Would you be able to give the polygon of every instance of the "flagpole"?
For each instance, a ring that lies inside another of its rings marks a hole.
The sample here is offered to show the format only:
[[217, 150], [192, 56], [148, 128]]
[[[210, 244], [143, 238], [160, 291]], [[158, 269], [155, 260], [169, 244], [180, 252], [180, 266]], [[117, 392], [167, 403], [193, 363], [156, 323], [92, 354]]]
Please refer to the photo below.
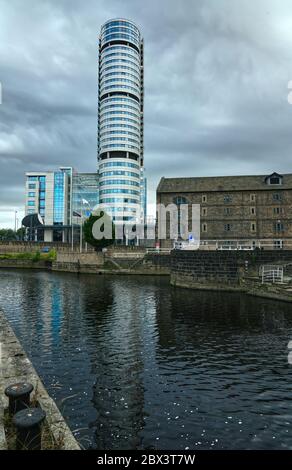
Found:
[[[86, 204], [89, 206], [89, 202], [86, 200], [82, 198], [81, 197], [80, 204], [80, 214], [81, 218], [80, 235], [80, 253], [82, 253], [83, 245], [82, 247], [83, 243], [82, 243], [83, 241], [83, 215], [82, 208], [83, 210], [83, 205]], [[86, 252], [87, 250], [87, 242], [86, 244]]]
[[74, 228], [73, 219], [73, 214], [72, 217], [72, 231], [71, 238], [72, 236], [71, 243], [71, 248], [73, 252], [74, 250], [74, 231], [73, 226]]
[[82, 228], [82, 198], [80, 201], [80, 223], [81, 221], [80, 230], [80, 253], [82, 253], [82, 235], [83, 237]]

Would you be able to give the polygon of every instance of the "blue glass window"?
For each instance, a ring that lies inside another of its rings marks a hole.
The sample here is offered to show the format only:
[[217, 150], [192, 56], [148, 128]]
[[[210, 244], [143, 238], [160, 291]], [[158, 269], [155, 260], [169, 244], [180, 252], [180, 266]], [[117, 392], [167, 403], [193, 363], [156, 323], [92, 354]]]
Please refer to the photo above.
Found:
[[120, 26], [125, 26], [135, 31], [138, 31], [137, 27], [132, 23], [128, 22], [130, 21], [122, 20], [114, 20], [110, 21], [103, 26], [103, 30], [104, 28], [105, 30], [111, 28], [115, 26], [119, 27]]
[[100, 194], [108, 194], [112, 193], [127, 194], [131, 194], [139, 196], [140, 194], [140, 192], [135, 190], [127, 189], [119, 189], [114, 188], [110, 189], [104, 189], [100, 191]]
[[108, 171], [102, 172], [100, 176], [102, 177], [107, 176], [129, 176], [134, 177], [139, 179], [139, 174], [129, 171], [115, 170], [113, 171]]
[[29, 192], [28, 195], [28, 197], [35, 197], [35, 192]]
[[110, 40], [117, 39], [122, 39], [133, 42], [137, 45], [139, 45], [139, 40], [133, 35], [129, 33], [128, 34], [124, 33], [113, 33], [111, 34], [107, 34], [103, 37], [102, 41], [105, 42], [112, 41]]
[[109, 167], [121, 166], [126, 167], [135, 168], [139, 169], [140, 168], [138, 164], [133, 163], [129, 162], [109, 162], [107, 163], [102, 163], [100, 166], [100, 168]]
[[130, 118], [118, 117], [112, 117], [108, 118], [106, 117], [101, 119], [101, 124], [106, 123], [110, 123], [116, 121], [127, 122], [131, 122], [139, 125], [139, 121], [138, 117], [136, 120]]
[[104, 150], [110, 147], [111, 148], [128, 148], [136, 150], [140, 151], [138, 150], [140, 149], [136, 146], [128, 144], [124, 144], [120, 143], [121, 144], [113, 144], [101, 145], [100, 148], [102, 150]]
[[35, 202], [33, 201], [28, 201], [28, 206], [35, 206]]
[[104, 198], [100, 200], [100, 203], [105, 203], [103, 204], [112, 203], [128, 203], [137, 204], [138, 202], [137, 200], [129, 198]]
[[140, 185], [139, 183], [134, 181], [128, 180], [120, 180], [116, 179], [118, 180], [108, 180], [102, 181], [100, 182], [100, 186], [107, 185], [113, 185], [117, 184], [122, 185], [127, 185], [139, 187]]
[[133, 92], [137, 93], [137, 88], [131, 87], [133, 86], [120, 84], [118, 85], [110, 85], [102, 87], [102, 90], [100, 91], [104, 92], [111, 89], [125, 89], [133, 91]]
[[54, 211], [53, 209], [54, 217], [53, 215], [54, 224], [62, 224], [64, 219], [64, 173], [60, 172], [56, 172], [54, 175]]

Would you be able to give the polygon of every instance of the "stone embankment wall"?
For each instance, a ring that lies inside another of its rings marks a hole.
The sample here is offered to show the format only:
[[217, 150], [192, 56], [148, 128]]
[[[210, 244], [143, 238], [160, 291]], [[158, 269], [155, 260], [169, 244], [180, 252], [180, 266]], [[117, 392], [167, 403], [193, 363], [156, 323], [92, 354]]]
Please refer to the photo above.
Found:
[[52, 270], [57, 271], [61, 271], [85, 273], [93, 273], [104, 274], [108, 273], [117, 274], [150, 274], [161, 275], [170, 274], [170, 270], [171, 258], [170, 254], [147, 254], [145, 248], [135, 247], [118, 247], [109, 248], [106, 252], [80, 253], [63, 252], [61, 253], [57, 252], [57, 259], [52, 264]]
[[[44, 249], [55, 250], [59, 252], [66, 252], [70, 251], [75, 253], [79, 252], [79, 244], [75, 244], [72, 250], [71, 244], [59, 242], [8, 242], [0, 241], [0, 254], [13, 253], [28, 253], [26, 252], [32, 253], [40, 251]], [[94, 249], [88, 245], [86, 250], [89, 252], [94, 252]]]
[[10, 248], [9, 253], [12, 257], [5, 259], [0, 259], [0, 268], [17, 268], [40, 269], [46, 269], [55, 271], [99, 274], [103, 273], [122, 274], [150, 274], [161, 275], [170, 274], [171, 257], [170, 254], [147, 253], [146, 249], [142, 247], [136, 247], [116, 246], [110, 248], [104, 252], [87, 251], [82, 253], [63, 248], [56, 251], [56, 258], [54, 261], [44, 260], [35, 261], [31, 259], [21, 259], [13, 256], [13, 254], [18, 255], [19, 251], [12, 253]]
[[21, 259], [11, 258], [9, 259], [0, 259], [0, 268], [4, 268], [25, 269], [51, 269], [51, 262], [49, 261], [41, 260], [37, 261], [33, 261], [28, 259]]
[[109, 257], [113, 259], [137, 259], [142, 258], [145, 256], [146, 252], [146, 248], [138, 246], [132, 246], [114, 245], [116, 246], [111, 246], [107, 248], [106, 253], [107, 257]]
[[52, 435], [60, 450], [80, 450], [79, 445], [65, 421], [54, 401], [48, 394], [41, 380], [20, 344], [3, 313], [0, 309], [0, 450], [7, 449], [7, 441], [4, 429], [4, 411], [8, 405], [8, 400], [4, 393], [5, 388], [11, 384], [19, 382], [30, 382], [34, 387], [34, 391], [32, 394], [32, 400], [37, 400], [46, 414], [46, 420]]
[[173, 286], [197, 289], [216, 290], [229, 290], [245, 292], [250, 294], [283, 300], [292, 301], [292, 285], [286, 284], [281, 286], [268, 284], [262, 285], [259, 275], [259, 268], [263, 265], [280, 265], [286, 267], [288, 273], [292, 262], [292, 251], [218, 251], [207, 252], [199, 251], [182, 251], [174, 250], [171, 255], [171, 274], [170, 281]]
[[172, 253], [171, 268], [171, 285], [184, 287], [211, 288], [217, 289], [230, 287], [234, 289], [239, 286], [239, 274], [237, 252], [215, 252], [174, 250]]
[[170, 274], [171, 264], [171, 254], [163, 254], [149, 253], [145, 255], [143, 262], [144, 266], [150, 270], [159, 272], [161, 274]]
[[99, 273], [104, 264], [104, 254], [95, 252], [80, 253], [66, 252], [57, 252], [56, 260], [52, 264], [52, 270], [55, 271], [71, 272], [88, 273]]

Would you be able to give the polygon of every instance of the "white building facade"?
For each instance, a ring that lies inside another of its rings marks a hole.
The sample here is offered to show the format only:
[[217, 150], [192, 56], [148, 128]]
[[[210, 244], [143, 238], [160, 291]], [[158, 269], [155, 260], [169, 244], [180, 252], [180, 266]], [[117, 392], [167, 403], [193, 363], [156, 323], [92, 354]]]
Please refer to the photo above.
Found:
[[52, 172], [26, 172], [25, 195], [25, 215], [34, 214], [39, 214], [43, 221], [43, 230], [39, 230], [37, 238], [47, 242], [57, 241], [64, 242], [69, 240], [69, 235], [71, 224], [71, 185], [73, 168], [69, 167], [61, 167], [58, 171]]
[[115, 223], [131, 221], [141, 222], [144, 218], [145, 198], [146, 192], [143, 188], [144, 179], [143, 140], [143, 106], [144, 100], [143, 65], [143, 42], [138, 28], [132, 21], [121, 19], [108, 20], [102, 27], [99, 42], [99, 95], [98, 118], [98, 161], [99, 183], [99, 204], [112, 218]]
[[71, 167], [62, 167], [55, 171], [39, 172], [27, 172], [25, 186], [25, 215], [39, 214], [44, 224], [28, 235], [28, 239], [36, 241], [55, 242], [72, 242], [72, 237], [78, 240], [80, 229], [80, 225], [91, 213], [98, 204], [98, 173], [78, 173]]

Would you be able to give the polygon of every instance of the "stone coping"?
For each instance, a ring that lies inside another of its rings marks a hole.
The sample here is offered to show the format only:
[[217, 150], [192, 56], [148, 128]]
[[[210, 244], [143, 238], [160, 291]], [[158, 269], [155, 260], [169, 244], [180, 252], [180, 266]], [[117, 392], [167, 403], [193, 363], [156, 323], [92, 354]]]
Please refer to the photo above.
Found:
[[14, 383], [23, 381], [32, 383], [34, 387], [31, 397], [32, 399], [36, 398], [44, 411], [46, 412], [48, 425], [56, 442], [59, 450], [80, 450], [80, 447], [60, 412], [54, 400], [48, 394], [41, 380], [14, 333], [2, 310], [0, 308], [0, 450], [7, 450], [4, 428], [4, 410], [8, 405], [8, 399], [3, 392], [7, 386]]

